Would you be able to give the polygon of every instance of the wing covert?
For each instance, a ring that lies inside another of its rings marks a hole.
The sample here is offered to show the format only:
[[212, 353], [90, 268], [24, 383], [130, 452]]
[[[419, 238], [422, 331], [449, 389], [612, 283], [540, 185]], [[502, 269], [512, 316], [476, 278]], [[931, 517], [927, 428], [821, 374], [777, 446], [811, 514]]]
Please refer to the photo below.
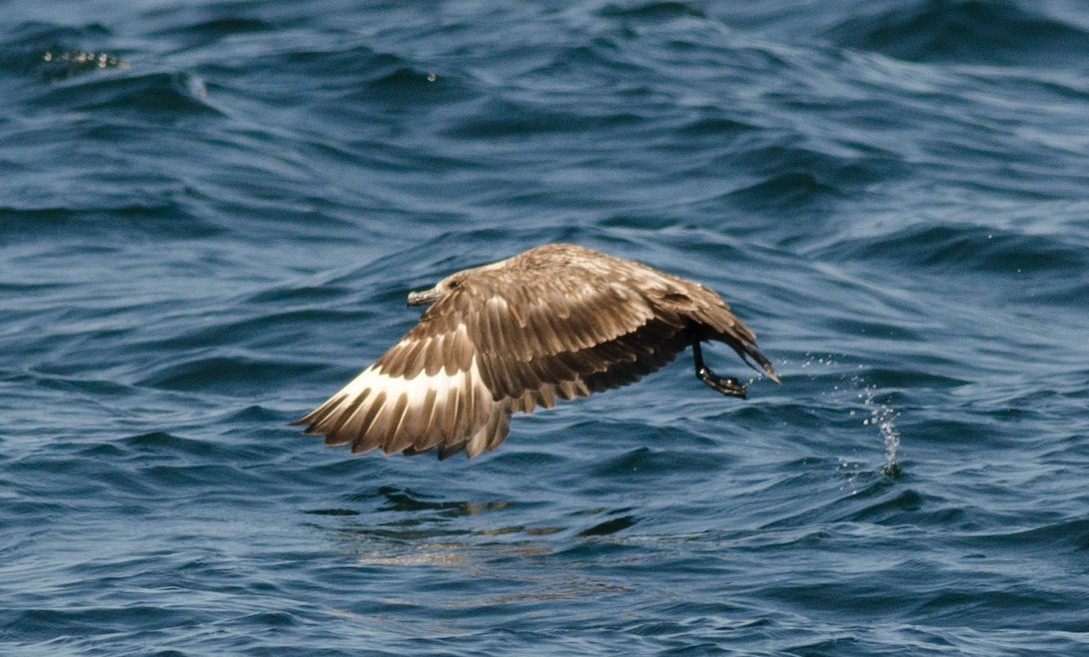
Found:
[[482, 379], [497, 400], [511, 399], [513, 411], [531, 412], [535, 406], [553, 407], [556, 397], [567, 399], [630, 383], [670, 362], [688, 344], [681, 335], [687, 325], [684, 317], [660, 311], [646, 297], [622, 281], [605, 279], [589, 271], [568, 267], [562, 270], [548, 271], [530, 279], [522, 277], [517, 286], [506, 285], [502, 274], [479, 275], [432, 309], [436, 312], [458, 312], [477, 351]]

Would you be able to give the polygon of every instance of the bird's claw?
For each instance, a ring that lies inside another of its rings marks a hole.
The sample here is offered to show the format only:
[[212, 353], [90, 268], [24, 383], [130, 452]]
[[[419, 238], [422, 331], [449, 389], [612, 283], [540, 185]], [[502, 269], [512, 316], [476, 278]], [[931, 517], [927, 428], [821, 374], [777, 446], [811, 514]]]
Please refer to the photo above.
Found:
[[708, 386], [724, 395], [738, 397], [743, 399], [747, 399], [747, 390], [744, 384], [732, 377], [723, 377], [716, 375], [705, 367], [697, 370], [697, 376]]

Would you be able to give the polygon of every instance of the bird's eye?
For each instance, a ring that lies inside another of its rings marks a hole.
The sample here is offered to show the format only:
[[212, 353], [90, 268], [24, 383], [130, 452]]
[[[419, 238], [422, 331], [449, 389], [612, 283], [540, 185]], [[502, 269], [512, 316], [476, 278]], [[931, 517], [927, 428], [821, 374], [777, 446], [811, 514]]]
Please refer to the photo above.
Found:
[[449, 283], [449, 287], [452, 289], [458, 288], [460, 283], [457, 281], [453, 281]]

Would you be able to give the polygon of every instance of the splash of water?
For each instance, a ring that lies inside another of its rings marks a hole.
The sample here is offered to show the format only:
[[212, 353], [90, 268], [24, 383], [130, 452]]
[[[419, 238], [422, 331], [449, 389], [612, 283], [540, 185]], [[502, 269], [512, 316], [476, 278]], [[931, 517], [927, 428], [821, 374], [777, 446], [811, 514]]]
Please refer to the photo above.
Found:
[[897, 458], [897, 454], [900, 444], [900, 435], [895, 424], [895, 420], [900, 413], [886, 403], [875, 400], [876, 385], [867, 385], [859, 394], [864, 406], [869, 412], [869, 418], [863, 420], [863, 426], [877, 426], [884, 443], [886, 462], [881, 471], [887, 476], [896, 477], [902, 473], [902, 469]]
[[[851, 391], [857, 391], [857, 399], [861, 401], [861, 409], [856, 407], [849, 410], [849, 415], [854, 418], [860, 412], [866, 416], [862, 422], [863, 426], [876, 427], [883, 442], [885, 453], [885, 462], [880, 469], [881, 474], [891, 477], [899, 477], [903, 471], [898, 456], [901, 438], [895, 422], [900, 413], [887, 402], [878, 399], [878, 385], [868, 384], [861, 373], [843, 375], [843, 383], [834, 385], [830, 394], [838, 395]], [[823, 356], [807, 353], [805, 360], [799, 364], [802, 369], [825, 367], [837, 367], [843, 365], [841, 358], [831, 354]], [[858, 364], [857, 369], [862, 370], [865, 366]]]

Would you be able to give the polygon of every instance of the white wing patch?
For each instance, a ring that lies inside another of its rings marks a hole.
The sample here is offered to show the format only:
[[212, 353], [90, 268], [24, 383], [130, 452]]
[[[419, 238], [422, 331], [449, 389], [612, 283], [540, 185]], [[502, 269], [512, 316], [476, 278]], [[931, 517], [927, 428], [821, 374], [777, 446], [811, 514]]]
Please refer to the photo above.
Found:
[[[506, 434], [509, 404], [497, 404], [482, 380], [475, 356], [469, 369], [449, 373], [442, 367], [433, 376], [421, 371], [411, 378], [387, 375], [377, 363], [367, 368], [314, 412], [310, 433], [326, 433], [328, 443], [335, 445], [350, 443], [353, 454], [380, 447], [387, 454], [404, 450], [425, 451], [441, 444], [448, 448], [464, 447], [470, 457], [498, 445]], [[500, 436], [495, 435], [499, 428], [504, 428]]]

